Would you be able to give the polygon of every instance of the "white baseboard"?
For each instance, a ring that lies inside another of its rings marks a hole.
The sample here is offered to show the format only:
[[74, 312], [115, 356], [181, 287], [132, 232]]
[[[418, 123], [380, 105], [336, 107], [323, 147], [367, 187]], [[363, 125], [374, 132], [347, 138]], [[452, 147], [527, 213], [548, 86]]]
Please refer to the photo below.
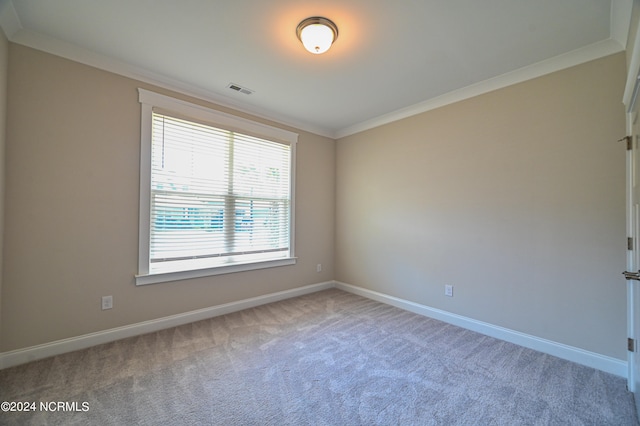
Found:
[[0, 353], [0, 369], [7, 368], [32, 361], [121, 339], [152, 332], [246, 309], [335, 287], [342, 290], [425, 316], [506, 341], [622, 377], [627, 377], [627, 362], [581, 349], [476, 320], [381, 293], [337, 281], [329, 281], [211, 307], [134, 324], [79, 336], [8, 352]]
[[583, 365], [626, 378], [628, 373], [627, 362], [621, 360], [541, 338], [469, 318], [391, 296], [341, 282], [335, 282], [335, 287], [339, 289], [425, 316], [480, 333], [492, 337], [525, 347]]
[[0, 370], [32, 361], [86, 348], [97, 345], [121, 339], [148, 333], [238, 311], [327, 289], [334, 287], [334, 281], [329, 281], [265, 295], [170, 316], [79, 336], [8, 352], [0, 353]]

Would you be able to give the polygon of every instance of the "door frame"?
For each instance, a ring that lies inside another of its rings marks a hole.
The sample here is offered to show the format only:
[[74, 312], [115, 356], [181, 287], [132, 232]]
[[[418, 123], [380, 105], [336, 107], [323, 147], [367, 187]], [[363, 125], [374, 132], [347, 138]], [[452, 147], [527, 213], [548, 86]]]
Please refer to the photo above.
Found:
[[[626, 135], [630, 136], [633, 149], [627, 150], [626, 159], [626, 221], [627, 237], [633, 237], [637, 232], [640, 236], [640, 230], [635, 229], [634, 211], [632, 193], [633, 189], [634, 173], [640, 173], [640, 170], [634, 170], [634, 155], [640, 155], [637, 138], [633, 133], [635, 111], [640, 98], [640, 25], [636, 25], [635, 34], [629, 34], [629, 42], [633, 47], [631, 52], [626, 52], [630, 57], [628, 62], [627, 77], [623, 98], [626, 116]], [[640, 328], [635, 326], [640, 323], [640, 282], [633, 280], [627, 280], [627, 336], [636, 342], [635, 349], [627, 352], [628, 371], [627, 378], [627, 388], [636, 395], [636, 408], [640, 414], [640, 385], [635, 384], [640, 382], [640, 377], [636, 377], [636, 371], [640, 371], [636, 367], [636, 363], [640, 363], [640, 354], [636, 353], [640, 339]], [[640, 241], [634, 238], [633, 243], [633, 250], [627, 250], [627, 271], [635, 271], [640, 269], [640, 265], [636, 260], [636, 253], [640, 248]], [[638, 2], [634, 0], [634, 10]]]
[[[637, 138], [633, 135], [633, 113], [627, 112], [627, 135], [631, 135], [631, 149], [627, 148], [626, 155], [626, 221], [627, 237], [631, 238], [632, 244], [627, 250], [626, 263], [627, 271], [640, 271], [640, 265], [637, 260], [640, 247], [638, 237], [640, 233], [636, 226], [637, 221], [634, 203], [634, 188], [635, 174], [640, 172], [640, 170], [636, 170], [636, 156], [639, 155]], [[626, 284], [627, 310], [627, 335], [634, 343], [639, 341], [640, 333], [636, 326], [640, 317], [640, 307], [638, 301], [639, 281], [627, 279]], [[628, 348], [627, 357], [627, 388], [636, 395], [636, 408], [640, 414], [638, 389], [636, 373], [636, 362], [640, 361], [635, 351]]]

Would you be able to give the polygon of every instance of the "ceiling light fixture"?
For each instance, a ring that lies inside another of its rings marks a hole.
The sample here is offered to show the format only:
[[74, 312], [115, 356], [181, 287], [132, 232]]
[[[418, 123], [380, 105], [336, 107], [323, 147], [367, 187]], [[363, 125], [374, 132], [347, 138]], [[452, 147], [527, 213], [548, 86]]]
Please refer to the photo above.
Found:
[[323, 17], [310, 17], [300, 22], [296, 30], [297, 36], [308, 51], [314, 54], [321, 54], [327, 51], [338, 36], [338, 27], [330, 20]]

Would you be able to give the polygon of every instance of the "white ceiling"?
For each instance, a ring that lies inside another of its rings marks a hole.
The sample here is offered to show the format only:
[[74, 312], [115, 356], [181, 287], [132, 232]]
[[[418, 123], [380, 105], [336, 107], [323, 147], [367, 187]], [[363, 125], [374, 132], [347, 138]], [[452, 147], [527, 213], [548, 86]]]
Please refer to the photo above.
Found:
[[[457, 100], [623, 50], [629, 26], [632, 0], [394, 0], [91, 0], [0, 0], [0, 24], [9, 40], [115, 72], [157, 84], [330, 137], [340, 137]], [[306, 52], [294, 34], [298, 22], [310, 16], [324, 16], [336, 22], [340, 35], [331, 50], [321, 56]], [[227, 87], [231, 82], [255, 91], [249, 95], [235, 92]]]

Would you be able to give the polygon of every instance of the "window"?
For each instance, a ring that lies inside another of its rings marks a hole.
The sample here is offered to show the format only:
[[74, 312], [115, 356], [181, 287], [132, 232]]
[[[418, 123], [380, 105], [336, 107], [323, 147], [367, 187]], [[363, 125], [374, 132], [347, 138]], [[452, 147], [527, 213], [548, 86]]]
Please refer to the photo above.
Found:
[[293, 192], [296, 134], [147, 91], [139, 88], [139, 100], [142, 106], [140, 231], [139, 272], [135, 280], [138, 285], [291, 264], [295, 263], [293, 252]]

